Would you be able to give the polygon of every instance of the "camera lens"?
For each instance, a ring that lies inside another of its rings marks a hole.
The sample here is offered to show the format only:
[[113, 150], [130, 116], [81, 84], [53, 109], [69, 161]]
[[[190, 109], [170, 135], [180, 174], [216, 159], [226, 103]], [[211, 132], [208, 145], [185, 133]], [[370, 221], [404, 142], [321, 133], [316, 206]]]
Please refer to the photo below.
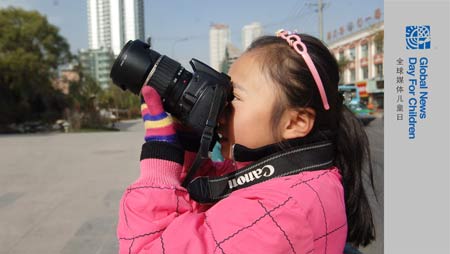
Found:
[[192, 77], [192, 74], [186, 70], [177, 62], [166, 56], [162, 55], [151, 49], [149, 45], [139, 40], [129, 41], [123, 48], [121, 52], [115, 61], [111, 70], [110, 76], [115, 84], [119, 85], [123, 90], [127, 89], [138, 95], [143, 85], [149, 85], [155, 88], [159, 94], [163, 98], [165, 110], [182, 119], [186, 116], [179, 108], [179, 100]]
[[139, 40], [130, 41], [125, 45], [113, 65], [110, 74], [113, 82], [125, 90], [127, 89], [136, 94], [139, 94], [142, 87], [148, 74], [154, 65], [161, 56], [158, 52], [149, 49], [149, 45]]
[[230, 79], [227, 75], [220, 73], [203, 63], [195, 59], [190, 60], [191, 67], [195, 70], [193, 74], [185, 69], [176, 61], [151, 49], [149, 45], [139, 40], [129, 41], [123, 48], [113, 65], [111, 71], [110, 76], [113, 82], [124, 90], [129, 90], [135, 94], [139, 94], [143, 85], [149, 85], [155, 88], [162, 99], [164, 109], [183, 123], [190, 127], [200, 136], [206, 127], [207, 123], [211, 125], [225, 104], [227, 99], [230, 95]]

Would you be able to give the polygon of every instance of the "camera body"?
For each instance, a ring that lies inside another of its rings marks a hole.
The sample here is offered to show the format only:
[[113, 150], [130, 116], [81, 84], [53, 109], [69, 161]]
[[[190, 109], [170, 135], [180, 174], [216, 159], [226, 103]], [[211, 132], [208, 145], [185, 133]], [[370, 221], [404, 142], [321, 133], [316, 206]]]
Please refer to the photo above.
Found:
[[157, 52], [151, 49], [149, 45], [139, 40], [130, 41], [125, 45], [113, 64], [110, 75], [114, 83], [124, 90], [129, 90], [138, 95], [143, 85], [149, 85], [155, 88], [163, 100], [164, 109], [184, 124], [192, 129], [197, 136], [203, 135], [206, 127], [215, 128], [219, 114], [224, 109], [226, 105], [232, 98], [232, 88], [229, 76], [223, 73], [219, 73], [207, 65], [195, 59], [189, 61], [194, 73], [191, 73], [181, 66], [181, 64], [164, 55], [161, 55]]

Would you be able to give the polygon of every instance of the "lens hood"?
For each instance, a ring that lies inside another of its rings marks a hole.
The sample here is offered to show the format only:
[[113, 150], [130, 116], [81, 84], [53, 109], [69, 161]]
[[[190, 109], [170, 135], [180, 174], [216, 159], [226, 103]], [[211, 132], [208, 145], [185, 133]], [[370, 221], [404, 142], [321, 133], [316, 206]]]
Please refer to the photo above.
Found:
[[124, 90], [128, 89], [135, 94], [139, 94], [147, 76], [153, 66], [161, 55], [157, 51], [151, 50], [149, 45], [139, 40], [133, 40], [135, 41], [130, 41], [125, 45], [116, 59], [111, 69], [110, 76], [113, 82]]

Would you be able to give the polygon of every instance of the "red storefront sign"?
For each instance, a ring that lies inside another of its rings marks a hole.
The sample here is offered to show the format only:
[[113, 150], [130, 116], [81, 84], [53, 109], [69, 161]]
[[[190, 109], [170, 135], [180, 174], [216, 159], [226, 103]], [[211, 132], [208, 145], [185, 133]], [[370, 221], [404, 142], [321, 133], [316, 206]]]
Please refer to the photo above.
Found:
[[367, 82], [365, 81], [361, 81], [363, 82], [357, 82], [356, 85], [358, 88], [359, 93], [360, 97], [368, 97], [367, 88]]

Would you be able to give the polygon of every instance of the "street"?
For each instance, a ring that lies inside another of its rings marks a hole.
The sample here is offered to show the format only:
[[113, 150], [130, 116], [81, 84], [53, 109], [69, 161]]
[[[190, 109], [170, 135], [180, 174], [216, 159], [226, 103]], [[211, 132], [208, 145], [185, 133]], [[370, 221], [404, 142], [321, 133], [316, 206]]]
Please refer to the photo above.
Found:
[[[142, 120], [135, 120], [118, 123], [121, 132], [63, 133], [16, 135], [0, 135], [0, 219], [0, 238], [0, 254], [57, 253], [69, 254], [92, 253], [102, 254], [117, 253], [117, 243], [115, 233], [119, 200], [125, 188], [138, 177], [139, 169], [140, 146], [143, 142]], [[377, 230], [378, 241], [364, 249], [364, 253], [375, 254], [383, 253], [383, 130], [383, 120], [378, 118], [366, 127], [371, 144], [376, 192], [380, 203], [376, 203], [373, 193], [370, 193]]]

